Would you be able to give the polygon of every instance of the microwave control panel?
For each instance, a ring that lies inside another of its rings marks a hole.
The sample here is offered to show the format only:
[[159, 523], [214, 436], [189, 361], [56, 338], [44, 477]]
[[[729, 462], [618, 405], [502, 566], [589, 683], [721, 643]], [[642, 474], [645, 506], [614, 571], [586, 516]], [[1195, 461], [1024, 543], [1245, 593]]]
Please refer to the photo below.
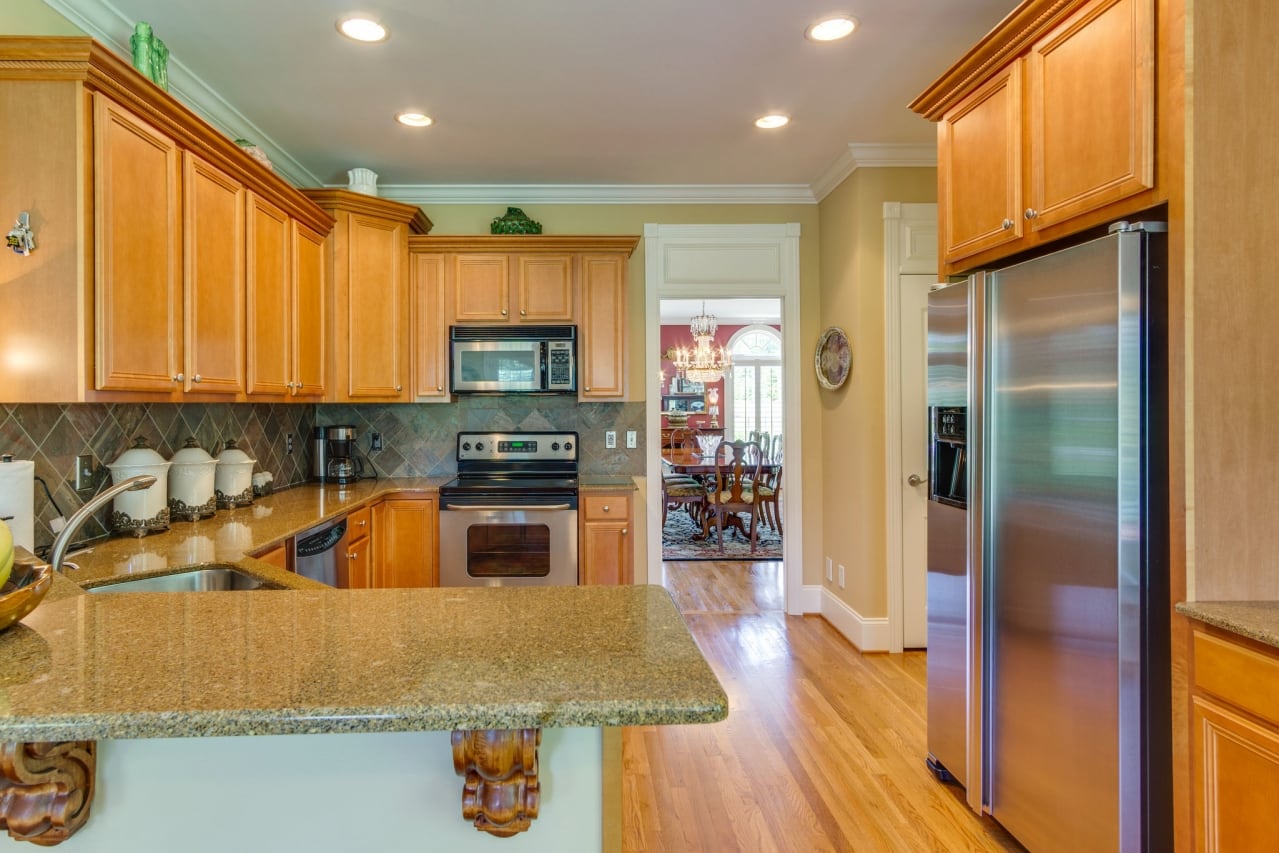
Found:
[[573, 367], [573, 341], [548, 341], [547, 376], [547, 390], [572, 390], [574, 386]]

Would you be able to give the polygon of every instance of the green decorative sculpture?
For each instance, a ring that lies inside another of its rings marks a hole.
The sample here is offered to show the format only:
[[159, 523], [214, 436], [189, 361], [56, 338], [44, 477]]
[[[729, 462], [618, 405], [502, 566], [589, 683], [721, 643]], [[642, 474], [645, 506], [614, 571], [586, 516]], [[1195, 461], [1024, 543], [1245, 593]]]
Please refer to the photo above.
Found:
[[169, 52], [165, 43], [155, 36], [151, 25], [145, 22], [138, 22], [130, 39], [133, 66], [142, 74], [164, 90], [168, 90], [167, 64], [169, 56]]
[[542, 234], [542, 225], [528, 218], [520, 208], [508, 207], [505, 215], [491, 220], [491, 234]]

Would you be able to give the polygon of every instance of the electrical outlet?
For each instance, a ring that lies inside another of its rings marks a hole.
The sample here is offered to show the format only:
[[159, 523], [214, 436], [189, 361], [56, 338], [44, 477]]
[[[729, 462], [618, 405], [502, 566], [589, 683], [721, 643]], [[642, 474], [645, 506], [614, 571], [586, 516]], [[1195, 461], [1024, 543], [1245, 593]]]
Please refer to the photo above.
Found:
[[292, 434], [286, 434], [286, 454], [292, 454], [293, 450], [294, 438]]
[[78, 492], [91, 492], [95, 490], [97, 485], [95, 471], [96, 466], [93, 454], [85, 454], [77, 457], [74, 488]]
[[845, 566], [841, 563], [838, 567], [838, 585], [842, 590], [845, 586]]
[[607, 430], [605, 436], [605, 445], [606, 449], [615, 449], [617, 445], [616, 443], [617, 435], [615, 430]]
[[371, 432], [369, 439], [370, 452], [383, 451], [383, 439], [380, 432]]
[[629, 449], [635, 449], [637, 446], [637, 430], [627, 430], [625, 434], [626, 447]]
[[833, 560], [829, 557], [825, 557], [825, 570], [826, 580], [833, 582], [834, 578], [833, 569]]

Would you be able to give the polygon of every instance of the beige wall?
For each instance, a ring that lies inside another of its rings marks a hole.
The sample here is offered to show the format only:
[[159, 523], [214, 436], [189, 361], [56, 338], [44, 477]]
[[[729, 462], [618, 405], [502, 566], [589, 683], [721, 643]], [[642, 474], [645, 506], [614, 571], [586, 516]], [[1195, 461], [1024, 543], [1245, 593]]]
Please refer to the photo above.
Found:
[[856, 171], [820, 203], [820, 322], [811, 339], [827, 326], [838, 326], [848, 334], [853, 352], [853, 367], [846, 385], [835, 391], [819, 390], [818, 410], [824, 438], [818, 460], [822, 484], [816, 503], [805, 502], [814, 516], [820, 512], [824, 534], [820, 548], [810, 559], [823, 567], [826, 556], [847, 569], [844, 589], [820, 576], [822, 584], [865, 618], [887, 616], [884, 426], [885, 412], [883, 202], [923, 203], [936, 201], [936, 170], [931, 168], [863, 168]]
[[[671, 205], [528, 205], [521, 208], [533, 219], [543, 224], [545, 234], [642, 234], [644, 224], [764, 224], [794, 222], [800, 223], [800, 319], [801, 353], [810, 353], [820, 331], [820, 272], [818, 205]], [[799, 377], [804, 464], [801, 474], [803, 505], [810, 510], [821, 505], [822, 460], [820, 451], [822, 422], [817, 383], [810, 370], [802, 368]], [[630, 280], [628, 342], [630, 359], [629, 386], [632, 401], [645, 399], [645, 371], [658, 368], [644, 364], [645, 302], [644, 245], [642, 239], [631, 259], [629, 273]], [[434, 224], [433, 234], [487, 234], [491, 219], [504, 211], [500, 206], [490, 205], [422, 205]], [[811, 511], [804, 513], [802, 529], [805, 557], [804, 584], [819, 584], [822, 527], [820, 513]]]
[[3, 16], [0, 22], [0, 32], [9, 35], [84, 35], [82, 31], [59, 13], [48, 6], [41, 0], [3, 0]]

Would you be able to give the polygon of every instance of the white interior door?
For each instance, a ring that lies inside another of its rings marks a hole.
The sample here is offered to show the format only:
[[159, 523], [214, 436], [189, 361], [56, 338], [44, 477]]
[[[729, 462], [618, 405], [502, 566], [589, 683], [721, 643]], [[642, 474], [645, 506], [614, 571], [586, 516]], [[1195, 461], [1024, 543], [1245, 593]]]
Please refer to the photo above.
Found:
[[901, 409], [900, 426], [901, 470], [904, 480], [901, 492], [902, 543], [902, 584], [903, 644], [905, 648], [924, 648], [927, 644], [926, 581], [927, 577], [928, 441], [926, 391], [926, 351], [927, 293], [937, 278], [931, 275], [903, 274], [900, 278], [900, 354]]

